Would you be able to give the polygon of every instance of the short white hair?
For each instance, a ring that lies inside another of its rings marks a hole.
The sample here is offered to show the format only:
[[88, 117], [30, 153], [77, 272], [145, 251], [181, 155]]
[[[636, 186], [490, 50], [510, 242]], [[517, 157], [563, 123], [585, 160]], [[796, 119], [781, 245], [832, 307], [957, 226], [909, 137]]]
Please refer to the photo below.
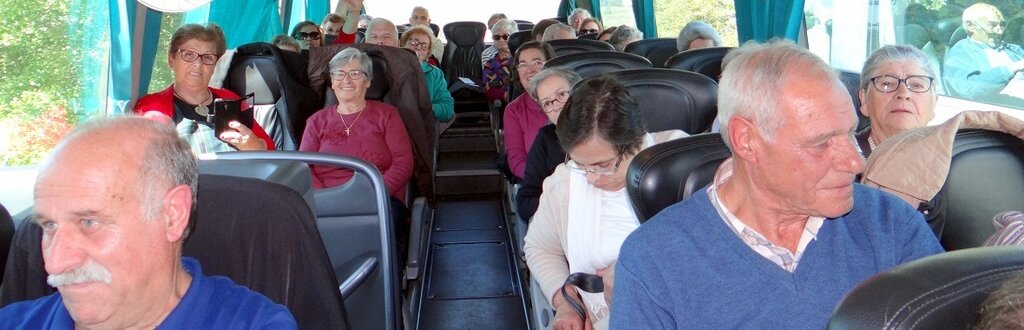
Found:
[[621, 25], [615, 29], [608, 41], [618, 51], [623, 51], [628, 44], [635, 41], [643, 39], [643, 33], [634, 27], [626, 25]]
[[682, 28], [677, 38], [677, 49], [680, 51], [688, 50], [691, 42], [696, 39], [712, 40], [715, 47], [722, 46], [721, 36], [712, 26], [705, 22], [701, 21], [691, 21]]
[[501, 32], [505, 32], [511, 34], [519, 31], [518, 29], [518, 25], [515, 21], [507, 19], [501, 19], [492, 26], [490, 28], [491, 33], [493, 34]]
[[797, 46], [790, 41], [776, 39], [765, 43], [750, 41], [734, 51], [738, 53], [726, 66], [722, 74], [718, 91], [718, 118], [722, 137], [728, 147], [732, 149], [729, 137], [729, 121], [734, 115], [750, 120], [764, 138], [770, 141], [774, 138], [776, 130], [782, 125], [784, 117], [780, 104], [786, 96], [782, 95], [783, 89], [797, 81], [813, 80], [819, 83], [829, 83], [840, 89], [845, 89], [836, 72], [826, 63], [806, 49]]
[[577, 16], [584, 15], [587, 17], [591, 17], [591, 13], [586, 9], [582, 8], [578, 8], [573, 10], [569, 16], [570, 20], [576, 17]]
[[575, 37], [577, 32], [570, 26], [563, 23], [557, 23], [548, 27], [544, 32], [542, 36], [542, 41], [546, 42], [549, 41], [554, 40], [555, 36], [560, 32], [565, 32], [570, 34]]

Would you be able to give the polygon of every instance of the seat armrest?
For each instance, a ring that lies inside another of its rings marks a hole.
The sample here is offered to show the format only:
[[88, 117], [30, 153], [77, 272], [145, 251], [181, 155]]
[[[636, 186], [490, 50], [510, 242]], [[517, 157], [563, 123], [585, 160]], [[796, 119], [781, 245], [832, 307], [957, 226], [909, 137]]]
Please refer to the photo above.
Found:
[[367, 280], [377, 267], [379, 263], [378, 258], [370, 257], [365, 260], [360, 266], [339, 285], [339, 289], [343, 300], [348, 298], [359, 286]]
[[426, 250], [424, 246], [430, 227], [428, 224], [432, 221], [433, 211], [424, 197], [417, 197], [413, 203], [411, 211], [410, 236], [405, 274], [405, 280], [409, 281], [418, 279], [422, 261], [422, 254]]

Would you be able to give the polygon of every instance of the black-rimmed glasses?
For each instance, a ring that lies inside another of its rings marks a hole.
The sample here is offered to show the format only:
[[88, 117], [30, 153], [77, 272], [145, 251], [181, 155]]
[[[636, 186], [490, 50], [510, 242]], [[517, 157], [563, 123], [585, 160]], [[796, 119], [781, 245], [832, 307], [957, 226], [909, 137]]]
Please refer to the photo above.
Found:
[[897, 90], [900, 83], [903, 83], [909, 91], [919, 93], [930, 91], [934, 78], [929, 76], [921, 75], [912, 75], [902, 79], [891, 75], [883, 75], [870, 78], [872, 84], [877, 91], [885, 93], [891, 93]]
[[179, 54], [181, 59], [188, 63], [192, 63], [201, 58], [201, 62], [206, 65], [215, 65], [220, 57], [216, 55], [208, 53], [206, 54], [200, 54], [192, 49], [178, 49], [177, 51]]
[[366, 76], [366, 72], [359, 70], [352, 70], [348, 71], [340, 70], [335, 70], [330, 72], [331, 77], [337, 80], [341, 80], [345, 77], [347, 77], [351, 80], [355, 81], [362, 80]]

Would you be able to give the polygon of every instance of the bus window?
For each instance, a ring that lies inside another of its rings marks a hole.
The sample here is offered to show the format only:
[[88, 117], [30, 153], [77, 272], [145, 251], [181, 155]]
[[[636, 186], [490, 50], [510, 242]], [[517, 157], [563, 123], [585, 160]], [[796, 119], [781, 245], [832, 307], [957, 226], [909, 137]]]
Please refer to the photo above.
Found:
[[634, 17], [632, 1], [628, 0], [600, 0], [601, 20], [605, 27], [609, 27], [623, 25], [636, 26], [637, 24]]
[[724, 46], [734, 47], [738, 45], [738, 40], [734, 6], [734, 1], [728, 0], [654, 0], [655, 17], [658, 30], [658, 38], [677, 38], [680, 31], [688, 22], [696, 20], [707, 22], [720, 34]]
[[[150, 80], [147, 93], [153, 93], [161, 91], [165, 89], [173, 83], [174, 77], [168, 65], [168, 49], [172, 35], [182, 24], [183, 14], [175, 13], [163, 13], [162, 17], [159, 40], [156, 52]], [[131, 109], [125, 109], [126, 113]]]

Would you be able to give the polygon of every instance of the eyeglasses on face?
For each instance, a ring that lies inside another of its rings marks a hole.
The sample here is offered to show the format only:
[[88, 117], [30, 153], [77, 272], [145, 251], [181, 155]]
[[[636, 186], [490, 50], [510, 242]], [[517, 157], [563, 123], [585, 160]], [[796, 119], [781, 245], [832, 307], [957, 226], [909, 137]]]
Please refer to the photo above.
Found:
[[424, 16], [417, 15], [413, 15], [409, 18], [412, 20], [419, 21], [423, 21], [429, 19], [429, 16], [423, 15]]
[[334, 70], [330, 72], [331, 78], [338, 80], [342, 80], [346, 77], [353, 81], [357, 81], [361, 80], [366, 76], [366, 72], [359, 70], [352, 70], [348, 71], [340, 70]]
[[555, 107], [555, 102], [563, 104], [566, 102], [570, 94], [570, 91], [566, 89], [561, 89], [556, 92], [553, 99], [549, 99], [541, 100], [542, 109], [545, 113], [549, 113], [559, 109]]
[[895, 92], [898, 88], [900, 83], [903, 83], [909, 91], [917, 93], [922, 93], [930, 90], [934, 78], [932, 77], [921, 75], [911, 75], [904, 79], [889, 75], [883, 75], [871, 78], [872, 84], [877, 91], [885, 93], [890, 93]]
[[492, 38], [494, 41], [503, 40], [508, 40], [510, 35], [508, 34], [502, 34], [498, 35], [493, 35]]
[[416, 49], [425, 49], [429, 48], [429, 42], [422, 42], [413, 38], [410, 38], [407, 43], [413, 48]]
[[321, 37], [321, 33], [317, 31], [314, 31], [310, 32], [299, 32], [297, 37], [302, 40], [319, 40]]
[[579, 164], [570, 158], [568, 154], [566, 157], [565, 164], [569, 170], [577, 173], [586, 175], [589, 174], [594, 174], [600, 176], [609, 176], [616, 173], [622, 160], [623, 152], [620, 150], [617, 154], [615, 162], [613, 166], [609, 168], [603, 168], [599, 167], [595, 168], [588, 168]]
[[524, 69], [528, 67], [538, 68], [542, 68], [546, 62], [547, 61], [539, 60], [535, 60], [530, 62], [524, 61], [520, 61], [516, 66], [516, 68], [520, 70]]
[[197, 59], [201, 59], [201, 62], [206, 65], [215, 65], [217, 62], [219, 57], [217, 55], [208, 53], [206, 54], [200, 54], [192, 49], [178, 49], [177, 51], [179, 54], [180, 58], [186, 62], [191, 63], [195, 62]]

